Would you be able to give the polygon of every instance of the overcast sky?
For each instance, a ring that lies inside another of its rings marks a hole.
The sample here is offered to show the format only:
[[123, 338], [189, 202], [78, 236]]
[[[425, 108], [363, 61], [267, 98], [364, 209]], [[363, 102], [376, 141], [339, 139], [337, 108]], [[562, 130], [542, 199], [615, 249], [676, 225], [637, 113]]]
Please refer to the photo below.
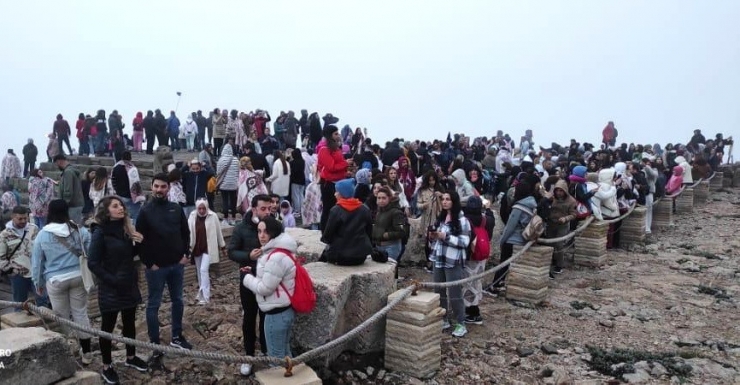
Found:
[[3, 144], [18, 151], [30, 136], [44, 149], [56, 114], [61, 112], [73, 126], [77, 113], [119, 109], [129, 133], [134, 112], [160, 108], [166, 112], [176, 107], [178, 90], [183, 93], [177, 115], [218, 107], [248, 111], [259, 107], [276, 114], [281, 110], [331, 112], [340, 118], [339, 124], [366, 127], [377, 143], [399, 136], [424, 139], [444, 138], [448, 131], [488, 137], [500, 128], [517, 139], [529, 128], [534, 131], [536, 144], [565, 143], [572, 137], [597, 143], [606, 121], [614, 120], [620, 133], [619, 141], [657, 142], [686, 142], [695, 128], [701, 128], [708, 138], [718, 132], [740, 137], [740, 0], [697, 1], [266, 1], [1, 1], [0, 80]]

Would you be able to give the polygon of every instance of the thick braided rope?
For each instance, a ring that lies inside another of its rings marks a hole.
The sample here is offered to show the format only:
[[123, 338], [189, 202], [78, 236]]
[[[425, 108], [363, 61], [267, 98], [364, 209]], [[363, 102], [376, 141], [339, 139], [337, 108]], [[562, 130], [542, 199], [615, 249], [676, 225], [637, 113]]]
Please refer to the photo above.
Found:
[[329, 342], [321, 346], [306, 352], [293, 359], [293, 363], [304, 363], [320, 357], [326, 353], [333, 350], [354, 338], [371, 325], [379, 321], [384, 317], [396, 306], [411, 295], [415, 291], [416, 285], [412, 285], [402, 290], [401, 294], [395, 298], [375, 314], [351, 330], [340, 337]]
[[674, 199], [681, 195], [685, 188], [685, 186], [682, 186], [679, 191], [672, 195], [667, 195], [663, 198]]
[[702, 181], [703, 181], [705, 180], [700, 178], [697, 182], [690, 186], [688, 187], [690, 188], [694, 188], [699, 185]]
[[581, 225], [573, 231], [566, 235], [562, 237], [556, 238], [541, 238], [537, 240], [537, 244], [543, 244], [547, 245], [552, 244], [556, 244], [561, 242], [566, 241], [574, 237], [578, 234], [584, 231], [595, 219], [595, 217], [591, 216], [579, 224]]
[[504, 268], [523, 255], [534, 243], [534, 241], [530, 241], [522, 247], [522, 249], [516, 253], [509, 259], [490, 269], [478, 274], [459, 280], [447, 282], [422, 282], [418, 284], [418, 287], [429, 288], [446, 288], [459, 286], [482, 279]]
[[703, 180], [709, 182], [716, 176], [717, 172], [715, 170], [710, 177]]
[[59, 316], [49, 309], [42, 307], [38, 307], [27, 302], [26, 303], [6, 301], [0, 301], [0, 306], [5, 307], [13, 307], [25, 309], [43, 318], [52, 320], [75, 330], [114, 341], [120, 342], [140, 348], [162, 352], [168, 354], [184, 356], [212, 361], [218, 361], [230, 363], [254, 363], [285, 364], [285, 359], [264, 356], [260, 357], [240, 356], [209, 352], [181, 349], [133, 339], [95, 329], [90, 327], [78, 324], [65, 318]]

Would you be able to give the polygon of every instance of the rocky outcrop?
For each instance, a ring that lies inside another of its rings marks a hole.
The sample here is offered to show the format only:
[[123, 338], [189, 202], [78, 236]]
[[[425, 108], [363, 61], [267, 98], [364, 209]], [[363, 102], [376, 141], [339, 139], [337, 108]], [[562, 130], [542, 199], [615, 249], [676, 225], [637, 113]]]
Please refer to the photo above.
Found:
[[319, 259], [326, 245], [321, 240], [321, 231], [317, 230], [310, 230], [297, 227], [295, 228], [288, 228], [284, 230], [295, 239], [298, 245], [297, 254], [305, 258], [305, 263], [317, 262]]
[[4, 384], [25, 385], [31, 385], [50, 384], [73, 376], [77, 368], [77, 364], [70, 352], [69, 345], [61, 334], [38, 327], [31, 327], [27, 328], [15, 328], [0, 330], [0, 339], [3, 351], [11, 354], [0, 354], [0, 361], [3, 367], [0, 371], [0, 383]]
[[[293, 329], [292, 345], [299, 353], [318, 347], [343, 335], [373, 315], [386, 305], [388, 295], [396, 290], [395, 271], [394, 265], [386, 263], [381, 264], [369, 260], [359, 266], [338, 266], [321, 262], [309, 263], [305, 267], [313, 281], [317, 296], [316, 308], [309, 314], [297, 316]], [[384, 344], [385, 325], [381, 320], [362, 332], [347, 344], [316, 363], [327, 365], [345, 349], [358, 353], [378, 352], [383, 350]]]

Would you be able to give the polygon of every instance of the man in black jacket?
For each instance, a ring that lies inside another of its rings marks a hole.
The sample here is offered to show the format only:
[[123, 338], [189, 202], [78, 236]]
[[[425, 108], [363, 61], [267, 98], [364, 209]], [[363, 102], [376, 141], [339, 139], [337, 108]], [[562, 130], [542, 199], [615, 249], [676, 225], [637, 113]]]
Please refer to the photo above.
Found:
[[[160, 344], [158, 313], [165, 284], [167, 285], [172, 303], [171, 310], [172, 337], [170, 345], [182, 349], [193, 349], [182, 334], [184, 267], [190, 263], [189, 242], [189, 228], [184, 212], [178, 204], [168, 201], [169, 182], [167, 174], [160, 173], [154, 176], [152, 183], [152, 200], [142, 208], [136, 223], [136, 229], [144, 238], [140, 248], [140, 257], [146, 268], [145, 273], [148, 286], [148, 300], [146, 310], [146, 316], [149, 338], [152, 343]], [[154, 351], [149, 364], [155, 367], [160, 366], [163, 353]]]
[[213, 175], [213, 173], [203, 169], [199, 160], [194, 158], [190, 163], [189, 170], [183, 173], [182, 186], [186, 197], [185, 214], [187, 218], [191, 212], [195, 210], [195, 202], [200, 198], [207, 198], [207, 185], [209, 180]]
[[[271, 199], [269, 195], [260, 194], [254, 197], [251, 202], [251, 209], [245, 213], [243, 221], [235, 226], [228, 249], [230, 259], [238, 263], [241, 268], [249, 266], [252, 274], [256, 274], [257, 261], [262, 253], [257, 231], [257, 223], [270, 215]], [[262, 352], [266, 354], [266, 342], [264, 332], [264, 326], [265, 314], [259, 310], [254, 293], [242, 285], [245, 273], [241, 270], [238, 285], [240, 289], [241, 302], [244, 314], [242, 327], [245, 352], [247, 356], [255, 356], [255, 349], [256, 337], [255, 328], [256, 318], [259, 313], [260, 320], [260, 344]], [[251, 373], [252, 368], [251, 364], [242, 364], [240, 372], [244, 377]]]
[[169, 146], [169, 139], [167, 131], [167, 120], [162, 113], [158, 108], [155, 112], [154, 121], [155, 133], [157, 137], [157, 141], [159, 146]]
[[28, 177], [31, 171], [35, 168], [38, 154], [38, 150], [33, 141], [34, 140], [29, 138], [27, 144], [23, 148], [24, 163], [23, 176]]
[[196, 116], [194, 120], [197, 126], [197, 135], [195, 143], [195, 149], [199, 151], [203, 149], [205, 144], [205, 138], [207, 125], [207, 121], [206, 117], [202, 115], [202, 110], [198, 110]]

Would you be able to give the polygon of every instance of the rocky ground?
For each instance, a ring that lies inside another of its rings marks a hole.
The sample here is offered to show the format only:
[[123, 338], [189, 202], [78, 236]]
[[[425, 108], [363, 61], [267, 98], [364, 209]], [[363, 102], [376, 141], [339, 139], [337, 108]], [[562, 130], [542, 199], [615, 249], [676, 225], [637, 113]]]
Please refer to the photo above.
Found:
[[[539, 308], [517, 307], [500, 298], [486, 296], [481, 304], [484, 326], [469, 325], [469, 334], [460, 340], [447, 335], [443, 339], [441, 369], [434, 378], [422, 380], [383, 370], [382, 354], [362, 356], [343, 354], [330, 368], [317, 371], [327, 384], [488, 384], [495, 383], [592, 384], [628, 382], [659, 383], [722, 384], [740, 383], [740, 239], [736, 234], [740, 220], [740, 189], [713, 194], [712, 203], [696, 208], [694, 215], [676, 216], [676, 226], [653, 235], [645, 247], [629, 251], [610, 251], [607, 265], [600, 269], [569, 267], [551, 283], [548, 301]], [[211, 305], [204, 307], [195, 304], [196, 286], [186, 287], [185, 333], [198, 350], [242, 354], [240, 305], [236, 276], [215, 279]], [[255, 380], [239, 376], [237, 365], [167, 357], [165, 363], [167, 370], [143, 374], [118, 366], [123, 383], [167, 383], [252, 384]], [[427, 281], [432, 278], [419, 267], [402, 268], [401, 275]], [[169, 342], [169, 304], [164, 304], [161, 313], [163, 341]], [[141, 309], [137, 328], [139, 340], [147, 340], [144, 313]], [[125, 352], [120, 344], [113, 359], [122, 360]], [[92, 368], [97, 369], [100, 364], [98, 355]]]

